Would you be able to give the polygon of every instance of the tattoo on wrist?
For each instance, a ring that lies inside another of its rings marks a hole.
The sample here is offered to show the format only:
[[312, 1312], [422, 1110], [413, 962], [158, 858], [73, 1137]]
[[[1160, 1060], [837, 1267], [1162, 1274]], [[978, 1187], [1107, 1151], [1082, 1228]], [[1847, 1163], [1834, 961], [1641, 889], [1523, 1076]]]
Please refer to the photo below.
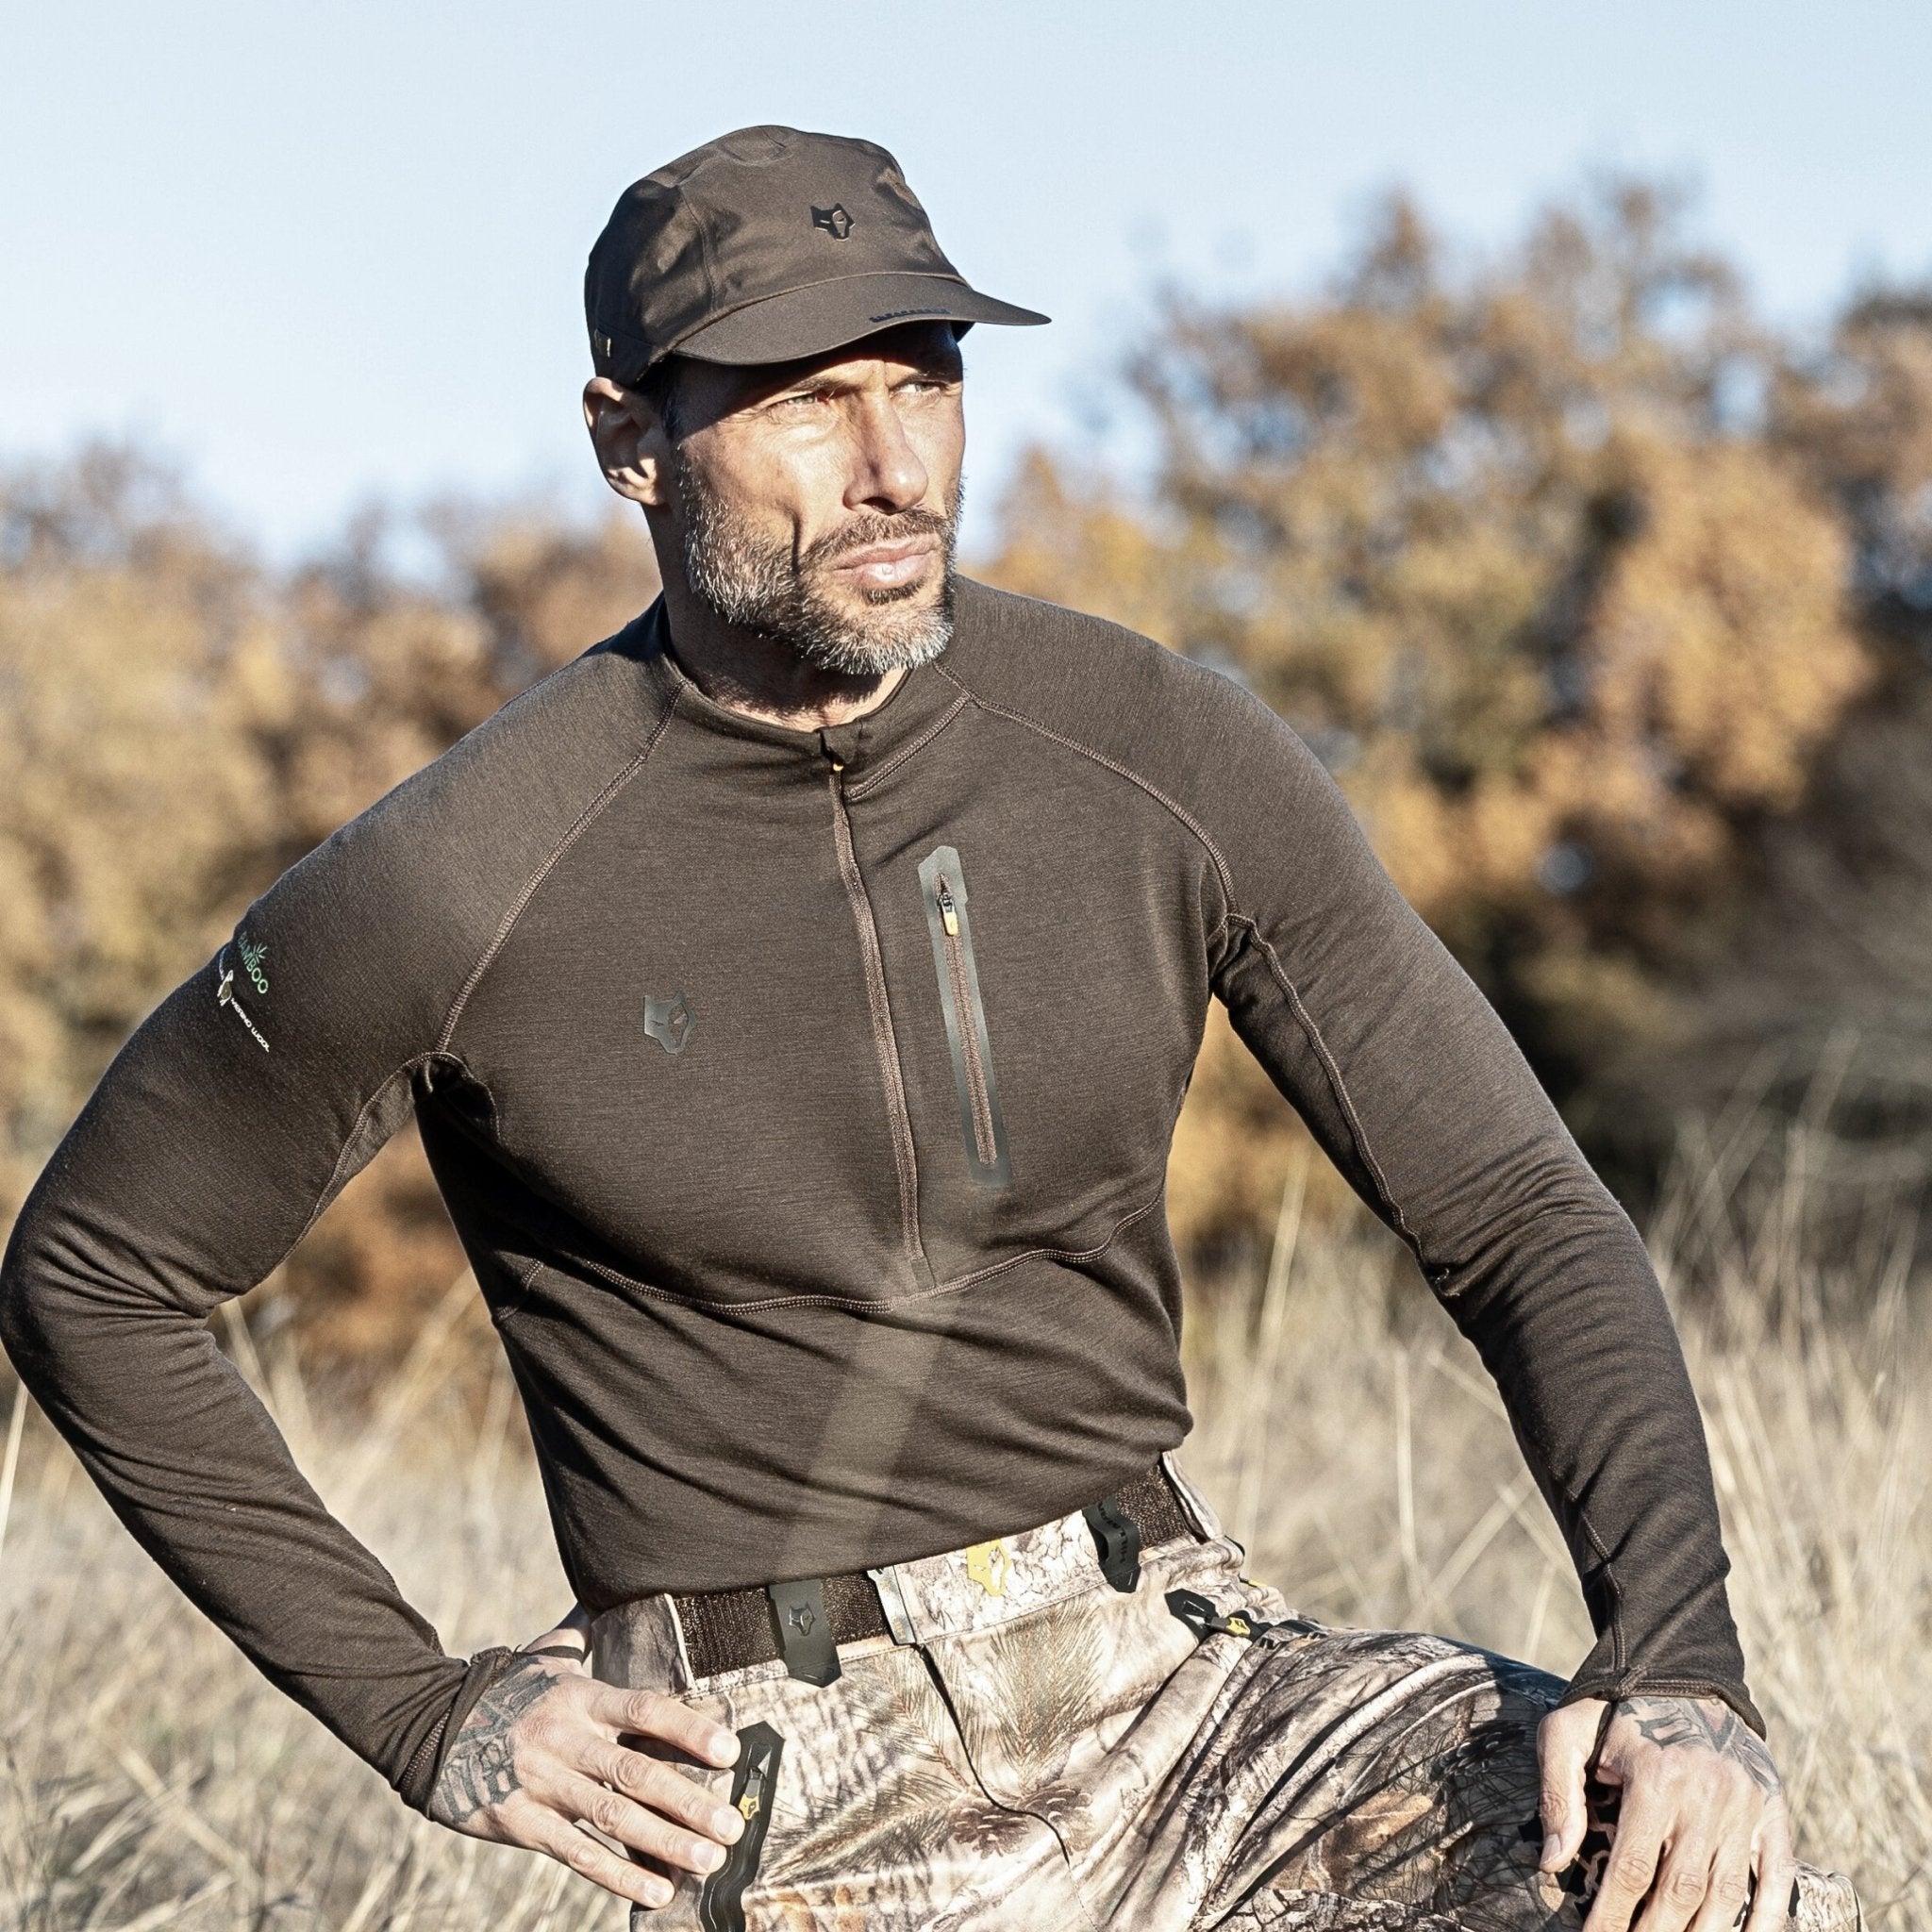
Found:
[[1739, 1765], [1761, 1790], [1774, 1795], [1782, 1785], [1767, 1746], [1734, 1711], [1714, 1700], [1684, 1697], [1638, 1696], [1620, 1701], [1618, 1710], [1629, 1717], [1641, 1736], [1660, 1749], [1704, 1748]]
[[483, 1694], [465, 1720], [446, 1759], [436, 1789], [434, 1811], [444, 1824], [460, 1826], [481, 1811], [502, 1804], [520, 1788], [511, 1733], [518, 1721], [547, 1693], [561, 1673], [539, 1659], [528, 1658], [516, 1664]]

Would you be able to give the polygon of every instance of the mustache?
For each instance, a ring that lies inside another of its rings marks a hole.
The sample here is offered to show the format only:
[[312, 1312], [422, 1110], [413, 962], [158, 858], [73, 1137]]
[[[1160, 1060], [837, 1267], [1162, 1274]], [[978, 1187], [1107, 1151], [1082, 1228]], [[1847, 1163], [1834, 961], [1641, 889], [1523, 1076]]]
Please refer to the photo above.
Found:
[[860, 514], [840, 527], [814, 540], [800, 556], [800, 567], [807, 571], [833, 561], [842, 555], [879, 543], [898, 541], [909, 537], [926, 535], [938, 538], [943, 547], [950, 550], [957, 524], [957, 510], [949, 513], [917, 508], [890, 515], [876, 512]]

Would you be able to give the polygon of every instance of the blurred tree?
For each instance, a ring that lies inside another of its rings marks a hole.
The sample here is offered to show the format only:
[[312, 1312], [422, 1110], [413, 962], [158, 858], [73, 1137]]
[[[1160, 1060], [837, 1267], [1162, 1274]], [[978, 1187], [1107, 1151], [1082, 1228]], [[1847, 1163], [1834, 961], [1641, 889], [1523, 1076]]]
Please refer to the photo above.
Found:
[[[1838, 1121], [1830, 1157], [1864, 1186], [1932, 1181], [1932, 291], [1867, 291], [1810, 346], [1779, 340], [1753, 321], [1725, 265], [1685, 242], [1681, 206], [1657, 188], [1619, 183], [1541, 218], [1513, 255], [1474, 272], [1453, 268], [1413, 207], [1391, 202], [1324, 295], [1224, 313], [1174, 299], [1126, 371], [1160, 453], [1150, 487], [1136, 492], [1036, 451], [1007, 500], [994, 579], [1117, 618], [1246, 682], [1294, 724], [1343, 785], [1391, 871], [1492, 997], [1595, 1151], [1636, 1178], [1665, 1156], [1678, 1116], [1716, 1117], [1742, 1088], [1784, 1120]], [[311, 565], [271, 574], [195, 515], [169, 477], [123, 452], [91, 451], [64, 468], [0, 476], [0, 1224], [123, 1035], [282, 868], [538, 676], [620, 625], [656, 592], [653, 558], [635, 516], [574, 528], [537, 509], [438, 506], [407, 525], [370, 514]], [[315, 1359], [341, 1364], [397, 1353], [462, 1264], [412, 1135], [403, 1137], [348, 1189], [282, 1273]], [[1217, 1020], [1178, 1129], [1170, 1198], [1178, 1233], [1197, 1261], [1264, 1238], [1306, 1142], [1290, 1114]], [[399, 535], [426, 568], [395, 569]]]
[[273, 612], [257, 575], [190, 515], [170, 477], [123, 453], [94, 451], [61, 472], [0, 479], [0, 1216], [9, 1214], [107, 1059], [161, 991], [210, 948], [258, 873], [258, 855], [278, 816], [273, 774], [256, 748], [258, 733], [278, 727], [294, 708], [293, 682], [276, 649]]
[[1863, 699], [1840, 718], [1802, 808], [1767, 825], [1749, 914], [1695, 992], [1680, 1054], [1607, 1074], [1604, 1084], [1613, 1106], [1641, 1079], [1667, 1112], [1714, 1118], [1740, 1091], [1761, 1095], [1768, 1120], [1804, 1123], [1814, 1183], [1811, 1207], [1831, 1241], [1890, 1224], [1932, 1187], [1932, 289], [1877, 289], [1851, 302], [1822, 349], [1783, 353], [1770, 392], [1767, 437], [1836, 508], [1850, 548], [1855, 597], [1874, 675]]
[[[1604, 1065], [1674, 1046], [1690, 1019], [1690, 980], [1732, 929], [1763, 824], [1801, 805], [1814, 758], [1874, 674], [1850, 606], [1853, 551], [1841, 508], [1796, 441], [1765, 435], [1766, 399], [1784, 374], [1776, 344], [1752, 325], [1725, 266], [1683, 242], [1677, 205], [1658, 189], [1623, 183], [1538, 222], [1522, 251], [1498, 268], [1457, 279], [1413, 207], [1392, 202], [1328, 297], [1303, 305], [1209, 313], [1174, 300], [1128, 373], [1158, 430], [1160, 459], [1150, 500], [1135, 503], [1037, 453], [1021, 477], [992, 575], [1009, 586], [1102, 609], [1243, 679], [1296, 726], [1345, 788], [1393, 876], [1486, 989], [1560, 1098], [1575, 1099]], [[1173, 1192], [1176, 1226], [1198, 1245], [1252, 1229], [1296, 1137], [1218, 1027], [1182, 1133]]]
[[[429, 586], [405, 581], [384, 563], [390, 529], [375, 515], [358, 520], [337, 554], [279, 582], [255, 567], [191, 509], [171, 476], [124, 451], [92, 450], [66, 467], [0, 477], [0, 1226], [4, 1224], [117, 1044], [161, 994], [223, 941], [245, 903], [291, 862], [539, 675], [629, 620], [656, 593], [656, 570], [641, 520], [614, 516], [593, 530], [569, 528], [534, 511], [487, 513], [445, 507], [422, 519], [437, 567]], [[293, 1306], [323, 1360], [393, 1353], [463, 1265], [413, 1135], [406, 1135], [350, 1187], [288, 1266]]]

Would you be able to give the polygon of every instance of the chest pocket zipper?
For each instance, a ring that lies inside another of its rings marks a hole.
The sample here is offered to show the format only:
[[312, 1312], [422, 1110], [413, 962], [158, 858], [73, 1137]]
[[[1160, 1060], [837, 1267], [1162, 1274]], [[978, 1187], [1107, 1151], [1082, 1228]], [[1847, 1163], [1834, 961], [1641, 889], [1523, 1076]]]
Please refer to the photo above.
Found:
[[1010, 1166], [980, 993], [964, 873], [957, 850], [949, 845], [937, 848], [920, 864], [919, 873], [961, 1116], [963, 1140], [973, 1178], [989, 1187], [1006, 1187], [1010, 1181]]

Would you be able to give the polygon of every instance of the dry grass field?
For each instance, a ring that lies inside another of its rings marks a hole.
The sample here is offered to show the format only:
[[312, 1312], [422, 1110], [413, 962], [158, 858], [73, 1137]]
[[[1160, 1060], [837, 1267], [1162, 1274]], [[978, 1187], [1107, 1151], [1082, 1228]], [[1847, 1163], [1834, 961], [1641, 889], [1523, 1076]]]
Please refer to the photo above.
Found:
[[[0, 1916], [25, 1932], [272, 1932], [622, 1927], [615, 1904], [545, 1861], [458, 1839], [404, 1813], [378, 1780], [270, 1690], [173, 1592], [112, 1522], [60, 1445], [22, 1411], [0, 1476]], [[1802, 1213], [1790, 1191], [1761, 1203], [1739, 1235], [1731, 1199], [1690, 1188], [1653, 1233], [1667, 1276], [1698, 1272], [1683, 1320], [1711, 1436], [1755, 1685], [1793, 1794], [1805, 1855], [1857, 1875], [1874, 1928], [1932, 1928], [1932, 1682], [1923, 1665], [1932, 1624], [1932, 1423], [1921, 1399], [1932, 1356], [1902, 1269], [1875, 1252], [1822, 1268], [1803, 1261]], [[1570, 1570], [1479, 1368], [1378, 1230], [1304, 1230], [1291, 1180], [1269, 1267], [1198, 1296], [1190, 1336], [1198, 1427], [1187, 1458], [1250, 1547], [1252, 1568], [1329, 1622], [1423, 1624], [1565, 1670], [1583, 1647], [1584, 1624]], [[454, 1294], [370, 1416], [350, 1426], [311, 1413], [294, 1361], [236, 1346], [333, 1505], [382, 1553], [455, 1647], [518, 1639], [545, 1627], [567, 1602], [507, 1377], [481, 1401], [458, 1399], [445, 1372], [460, 1300]]]

